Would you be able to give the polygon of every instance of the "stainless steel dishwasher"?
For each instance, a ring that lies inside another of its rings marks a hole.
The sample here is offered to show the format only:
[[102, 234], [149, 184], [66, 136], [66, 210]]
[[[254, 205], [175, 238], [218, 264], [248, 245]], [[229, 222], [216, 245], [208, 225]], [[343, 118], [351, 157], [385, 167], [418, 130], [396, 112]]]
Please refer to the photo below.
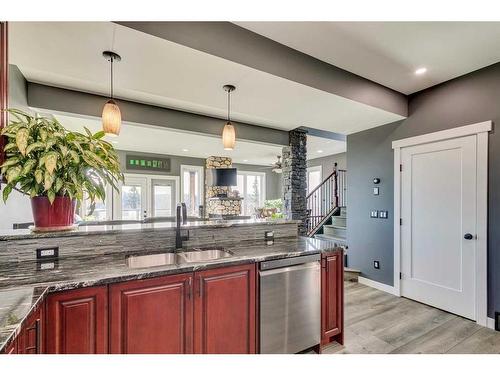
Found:
[[263, 262], [260, 263], [259, 278], [260, 284], [260, 352], [269, 354], [274, 353], [296, 353], [309, 348], [320, 343], [320, 255], [316, 254]]

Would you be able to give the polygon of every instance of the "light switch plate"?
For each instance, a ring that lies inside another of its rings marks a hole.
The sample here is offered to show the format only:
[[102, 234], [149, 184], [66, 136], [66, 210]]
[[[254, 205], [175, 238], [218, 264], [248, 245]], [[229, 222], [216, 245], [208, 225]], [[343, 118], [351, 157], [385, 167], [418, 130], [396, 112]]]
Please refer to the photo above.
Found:
[[379, 217], [385, 219], [389, 218], [388, 217], [388, 211], [379, 211]]
[[379, 187], [374, 187], [373, 190], [373, 194], [375, 195], [379, 195]]
[[370, 213], [370, 217], [373, 218], [378, 218], [378, 211], [376, 210], [372, 210]]

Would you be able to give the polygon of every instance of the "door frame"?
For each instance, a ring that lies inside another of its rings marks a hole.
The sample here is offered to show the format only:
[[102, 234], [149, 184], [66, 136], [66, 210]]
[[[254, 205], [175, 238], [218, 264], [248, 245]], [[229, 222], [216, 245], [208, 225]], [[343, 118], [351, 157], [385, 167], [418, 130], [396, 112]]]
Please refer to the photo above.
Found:
[[[152, 211], [152, 200], [151, 196], [152, 192], [152, 180], [171, 180], [175, 182], [175, 206], [180, 202], [180, 177], [172, 175], [159, 175], [139, 173], [124, 173], [125, 179], [130, 178], [146, 178], [146, 200], [145, 204], [149, 215]], [[120, 220], [121, 214], [121, 196], [120, 198], [121, 190], [121, 186], [124, 184], [120, 182], [118, 186], [119, 191], [113, 191], [113, 216], [112, 216], [114, 220]]]
[[402, 148], [472, 135], [476, 135], [477, 168], [476, 207], [476, 226], [477, 230], [476, 247], [475, 293], [476, 297], [475, 306], [477, 324], [488, 327], [487, 304], [487, 236], [488, 192], [488, 132], [492, 130], [492, 120], [473, 124], [398, 140], [392, 142], [392, 147], [394, 151], [394, 282], [394, 294], [401, 296], [400, 270], [401, 266], [401, 227], [400, 223], [401, 215], [401, 152]]

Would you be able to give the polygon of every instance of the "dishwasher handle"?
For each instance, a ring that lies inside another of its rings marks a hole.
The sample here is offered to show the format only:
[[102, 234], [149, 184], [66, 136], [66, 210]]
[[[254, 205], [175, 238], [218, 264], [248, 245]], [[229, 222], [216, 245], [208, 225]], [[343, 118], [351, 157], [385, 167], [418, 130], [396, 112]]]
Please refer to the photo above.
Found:
[[320, 264], [317, 260], [313, 262], [305, 263], [291, 266], [271, 269], [265, 270], [266, 271], [260, 270], [259, 273], [259, 277], [264, 278], [268, 276], [277, 274], [295, 272], [306, 271], [310, 270], [313, 272], [319, 272], [320, 268]]
[[321, 258], [321, 254], [314, 254], [312, 255], [299, 256], [281, 259], [276, 260], [266, 261], [260, 263], [260, 270], [262, 271], [280, 268], [288, 267], [301, 264], [315, 262], [319, 261]]

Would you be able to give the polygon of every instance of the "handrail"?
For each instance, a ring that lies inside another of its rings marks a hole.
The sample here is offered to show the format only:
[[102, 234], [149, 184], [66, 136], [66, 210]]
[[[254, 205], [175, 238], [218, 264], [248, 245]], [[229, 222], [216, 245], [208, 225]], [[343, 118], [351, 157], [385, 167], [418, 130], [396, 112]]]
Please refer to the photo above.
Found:
[[315, 188], [306, 196], [307, 212], [307, 217], [306, 222], [307, 234], [310, 236], [314, 235], [334, 212], [339, 207], [346, 206], [346, 199], [345, 195], [346, 187], [346, 170], [337, 169], [337, 163], [335, 163], [333, 172], [328, 176]]

